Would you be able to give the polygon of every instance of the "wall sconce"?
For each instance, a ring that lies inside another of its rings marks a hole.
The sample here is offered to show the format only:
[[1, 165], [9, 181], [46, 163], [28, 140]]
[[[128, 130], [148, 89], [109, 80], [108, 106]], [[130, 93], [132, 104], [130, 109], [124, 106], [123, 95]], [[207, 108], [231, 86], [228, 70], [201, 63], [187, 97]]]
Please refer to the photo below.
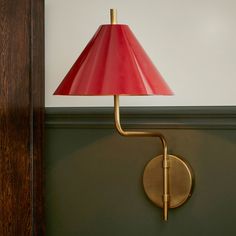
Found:
[[158, 137], [161, 141], [163, 148], [163, 154], [158, 156], [153, 159], [146, 165], [143, 176], [143, 183], [144, 189], [147, 195], [152, 202], [163, 209], [163, 218], [166, 222], [168, 218], [168, 209], [181, 206], [191, 196], [193, 185], [193, 176], [191, 167], [182, 159], [176, 156], [168, 154], [167, 143], [165, 138], [160, 132], [138, 131], [126, 131], [122, 129], [120, 121], [120, 116], [119, 95], [172, 95], [172, 92], [139, 43], [127, 25], [117, 24], [117, 13], [115, 9], [110, 9], [111, 24], [101, 25], [65, 77], [54, 93], [54, 95], [73, 95], [77, 96], [90, 95], [114, 95], [114, 105], [115, 127], [120, 134], [127, 137]]

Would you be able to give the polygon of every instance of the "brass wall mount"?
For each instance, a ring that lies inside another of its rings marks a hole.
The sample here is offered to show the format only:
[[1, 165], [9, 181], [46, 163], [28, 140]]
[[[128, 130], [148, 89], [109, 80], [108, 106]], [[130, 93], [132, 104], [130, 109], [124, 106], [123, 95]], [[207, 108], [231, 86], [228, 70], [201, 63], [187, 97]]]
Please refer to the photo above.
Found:
[[[168, 175], [169, 197], [169, 202], [168, 208], [176, 208], [180, 206], [186, 202], [190, 198], [192, 194], [194, 182], [194, 177], [192, 169], [190, 165], [186, 161], [179, 157], [172, 155], [168, 155]], [[148, 197], [153, 203], [159, 207], [163, 208], [163, 172], [163, 155], [159, 155], [148, 162], [144, 170], [143, 179], [143, 186], [146, 193]]]

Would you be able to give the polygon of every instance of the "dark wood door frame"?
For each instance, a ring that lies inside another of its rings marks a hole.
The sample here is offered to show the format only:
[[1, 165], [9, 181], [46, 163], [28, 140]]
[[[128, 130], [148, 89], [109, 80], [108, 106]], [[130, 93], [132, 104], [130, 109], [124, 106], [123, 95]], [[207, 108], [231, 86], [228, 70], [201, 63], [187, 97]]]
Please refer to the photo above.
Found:
[[0, 235], [4, 236], [27, 235], [45, 235], [43, 207], [43, 141], [44, 119], [44, 0], [17, 0], [13, 1], [5, 0], [1, 0], [0, 5]]

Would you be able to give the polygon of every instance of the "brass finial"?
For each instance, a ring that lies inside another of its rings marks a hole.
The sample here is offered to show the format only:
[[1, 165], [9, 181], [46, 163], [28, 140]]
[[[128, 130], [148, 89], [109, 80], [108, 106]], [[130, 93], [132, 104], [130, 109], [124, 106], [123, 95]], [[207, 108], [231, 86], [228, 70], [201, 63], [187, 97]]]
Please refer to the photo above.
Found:
[[117, 24], [117, 9], [110, 9], [110, 18], [111, 24]]

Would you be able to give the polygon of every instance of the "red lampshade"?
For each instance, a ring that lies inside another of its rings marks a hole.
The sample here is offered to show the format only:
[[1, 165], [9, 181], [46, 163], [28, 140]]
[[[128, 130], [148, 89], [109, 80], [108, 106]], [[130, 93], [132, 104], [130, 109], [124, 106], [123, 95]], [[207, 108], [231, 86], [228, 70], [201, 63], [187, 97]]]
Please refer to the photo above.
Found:
[[172, 92], [139, 43], [127, 25], [113, 24], [109, 25], [101, 25], [95, 34], [76, 61], [59, 86], [54, 93], [56, 95], [171, 95]]

